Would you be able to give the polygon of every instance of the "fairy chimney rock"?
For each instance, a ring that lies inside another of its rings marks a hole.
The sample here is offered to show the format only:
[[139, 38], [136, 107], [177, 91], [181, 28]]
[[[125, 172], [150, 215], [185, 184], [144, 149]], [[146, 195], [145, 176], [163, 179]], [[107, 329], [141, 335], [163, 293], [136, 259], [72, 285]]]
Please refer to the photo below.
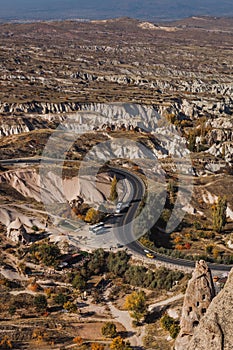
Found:
[[188, 284], [184, 299], [180, 325], [181, 329], [179, 334], [176, 340], [175, 346], [175, 350], [187, 350], [189, 344], [194, 332], [195, 328], [198, 326], [201, 319], [205, 314], [211, 302], [215, 295], [215, 291], [212, 278], [211, 272], [206, 262], [201, 260], [196, 263], [196, 267]]

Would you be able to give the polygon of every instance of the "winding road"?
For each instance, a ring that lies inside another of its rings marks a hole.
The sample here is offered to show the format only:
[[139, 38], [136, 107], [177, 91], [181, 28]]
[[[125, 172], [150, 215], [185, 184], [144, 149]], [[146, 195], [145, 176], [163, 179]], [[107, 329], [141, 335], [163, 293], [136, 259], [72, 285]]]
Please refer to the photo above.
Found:
[[[133, 200], [126, 213], [122, 215], [121, 219], [117, 225], [121, 227], [117, 239], [124, 244], [124, 239], [127, 238], [127, 242], [132, 241], [131, 243], [126, 243], [126, 246], [132, 251], [142, 256], [146, 257], [145, 249], [149, 251], [155, 255], [155, 259], [159, 262], [182, 267], [191, 268], [193, 269], [195, 266], [195, 262], [193, 261], [171, 257], [155, 252], [148, 248], [143, 246], [139, 241], [135, 239], [131, 223], [136, 214], [142, 198], [143, 198], [145, 191], [145, 186], [142, 180], [136, 175], [124, 170], [112, 169], [114, 171], [124, 175], [131, 183], [134, 193]], [[208, 263], [208, 265], [212, 271], [225, 272], [230, 271], [233, 266], [231, 265]], [[152, 262], [154, 261], [152, 259], [146, 258]], [[124, 238], [120, 236], [123, 233]]]
[[[171, 257], [156, 252], [143, 246], [134, 236], [133, 228], [131, 224], [133, 219], [136, 215], [142, 199], [145, 193], [145, 186], [141, 178], [129, 171], [112, 167], [111, 170], [127, 178], [130, 183], [133, 190], [133, 198], [129, 206], [119, 218], [116, 229], [115, 229], [114, 233], [118, 241], [127, 247], [131, 251], [145, 258], [152, 263], [156, 260], [156, 262], [160, 262], [163, 264], [177, 266], [175, 267], [192, 268], [192, 270], [195, 266], [195, 262], [188, 260]], [[14, 159], [0, 160], [0, 165], [31, 164], [37, 164], [41, 162], [42, 158], [28, 158]], [[212, 271], [223, 272], [230, 271], [233, 266], [220, 264], [208, 263], [208, 265]], [[155, 255], [155, 259], [150, 259], [146, 257], [145, 249], [149, 251]], [[56, 159], [43, 159], [43, 162], [52, 163], [56, 163], [60, 160]]]

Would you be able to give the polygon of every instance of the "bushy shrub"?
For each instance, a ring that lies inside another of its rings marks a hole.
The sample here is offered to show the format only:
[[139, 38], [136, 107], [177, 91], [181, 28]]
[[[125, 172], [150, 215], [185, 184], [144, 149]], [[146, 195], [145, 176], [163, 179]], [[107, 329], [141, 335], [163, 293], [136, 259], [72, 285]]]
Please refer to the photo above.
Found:
[[30, 248], [30, 252], [33, 259], [34, 260], [44, 263], [47, 266], [56, 266], [58, 263], [61, 253], [59, 248], [56, 244], [50, 243], [45, 243], [41, 244], [33, 244]]
[[73, 287], [78, 289], [80, 290], [84, 290], [86, 287], [86, 282], [84, 278], [84, 277], [79, 274], [77, 274], [72, 281], [72, 285]]
[[59, 305], [63, 305], [62, 306], [68, 301], [68, 299], [67, 295], [63, 294], [64, 293], [61, 293], [57, 294], [54, 298], [54, 302]]
[[170, 334], [170, 336], [174, 339], [176, 338], [180, 330], [180, 326], [179, 325], [175, 320], [175, 319], [171, 317], [167, 314], [164, 314], [160, 320], [161, 325], [163, 329], [167, 330]]
[[37, 311], [41, 311], [42, 309], [42, 311], [46, 310], [47, 306], [47, 299], [44, 294], [40, 294], [36, 296], [35, 296], [34, 300], [34, 304], [37, 310]]
[[105, 326], [103, 326], [101, 331], [102, 331], [103, 336], [111, 338], [115, 337], [117, 333], [116, 329], [116, 325], [115, 324], [111, 322], [108, 322], [103, 325]]

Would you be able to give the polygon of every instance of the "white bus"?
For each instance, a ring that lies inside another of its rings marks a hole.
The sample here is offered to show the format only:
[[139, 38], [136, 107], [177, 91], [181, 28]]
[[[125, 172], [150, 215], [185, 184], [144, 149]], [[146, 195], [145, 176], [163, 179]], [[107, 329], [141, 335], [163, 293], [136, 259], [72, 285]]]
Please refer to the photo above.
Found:
[[99, 223], [92, 225], [89, 226], [89, 231], [92, 231], [98, 227], [100, 227], [104, 226], [104, 223], [103, 222], [99, 222]]

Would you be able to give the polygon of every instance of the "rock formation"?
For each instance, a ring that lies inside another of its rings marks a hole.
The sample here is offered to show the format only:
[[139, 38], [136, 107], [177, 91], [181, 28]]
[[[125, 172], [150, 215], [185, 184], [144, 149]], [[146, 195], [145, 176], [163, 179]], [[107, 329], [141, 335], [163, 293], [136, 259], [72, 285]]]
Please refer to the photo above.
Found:
[[[46, 129], [56, 129], [61, 123], [68, 129], [77, 130], [78, 123], [86, 130], [123, 130], [124, 128], [137, 131], [144, 130], [156, 132], [156, 136], [168, 142], [167, 132], [167, 128], [160, 127], [161, 117], [164, 123], [168, 114], [181, 115], [187, 119], [191, 118], [189, 121], [207, 113], [212, 118], [205, 121], [204, 128], [206, 133], [205, 137], [201, 136], [196, 136], [195, 144], [197, 149], [201, 149], [204, 143], [204, 150], [213, 156], [217, 157], [222, 161], [222, 165], [216, 164], [213, 166], [209, 166], [207, 170], [211, 172], [216, 172], [227, 164], [233, 164], [233, 132], [232, 134], [233, 122], [229, 113], [224, 113], [225, 107], [219, 106], [213, 109], [208, 105], [208, 101], [201, 101], [192, 102], [180, 99], [179, 102], [175, 101], [170, 101], [168, 106], [161, 104], [151, 106], [131, 104], [84, 103], [83, 104], [75, 103], [39, 103], [33, 102], [20, 104], [12, 103], [11, 105], [0, 102], [0, 114], [2, 114], [0, 124], [0, 138], [2, 137], [24, 133], [28, 133], [33, 130]], [[170, 149], [175, 148], [176, 157], [180, 155], [176, 140], [172, 146], [168, 145]], [[6, 109], [10, 113], [20, 113], [16, 115], [4, 115]], [[160, 149], [161, 153], [164, 158], [164, 152]], [[144, 121], [139, 121], [138, 116]]]
[[228, 279], [224, 288], [214, 299], [209, 307], [205, 316], [201, 320], [199, 325], [196, 329], [187, 350], [201, 350], [205, 349], [212, 350], [233, 350], [233, 312], [232, 314], [233, 306], [233, 269], [229, 275]]
[[[175, 350], [187, 350], [196, 328], [205, 314], [211, 302], [215, 295], [215, 292], [212, 278], [211, 273], [205, 261], [201, 260], [196, 263], [196, 267], [193, 273], [191, 280], [189, 281], [184, 300], [180, 325], [181, 329], [176, 341], [175, 346]], [[204, 350], [205, 348], [201, 348]]]
[[[17, 243], [19, 242], [20, 243], [26, 244], [31, 242], [32, 240], [32, 235], [28, 234], [28, 229], [24, 226], [19, 218], [18, 218], [10, 224], [7, 229], [7, 237], [11, 239], [13, 241]], [[33, 230], [30, 231], [33, 232]]]

